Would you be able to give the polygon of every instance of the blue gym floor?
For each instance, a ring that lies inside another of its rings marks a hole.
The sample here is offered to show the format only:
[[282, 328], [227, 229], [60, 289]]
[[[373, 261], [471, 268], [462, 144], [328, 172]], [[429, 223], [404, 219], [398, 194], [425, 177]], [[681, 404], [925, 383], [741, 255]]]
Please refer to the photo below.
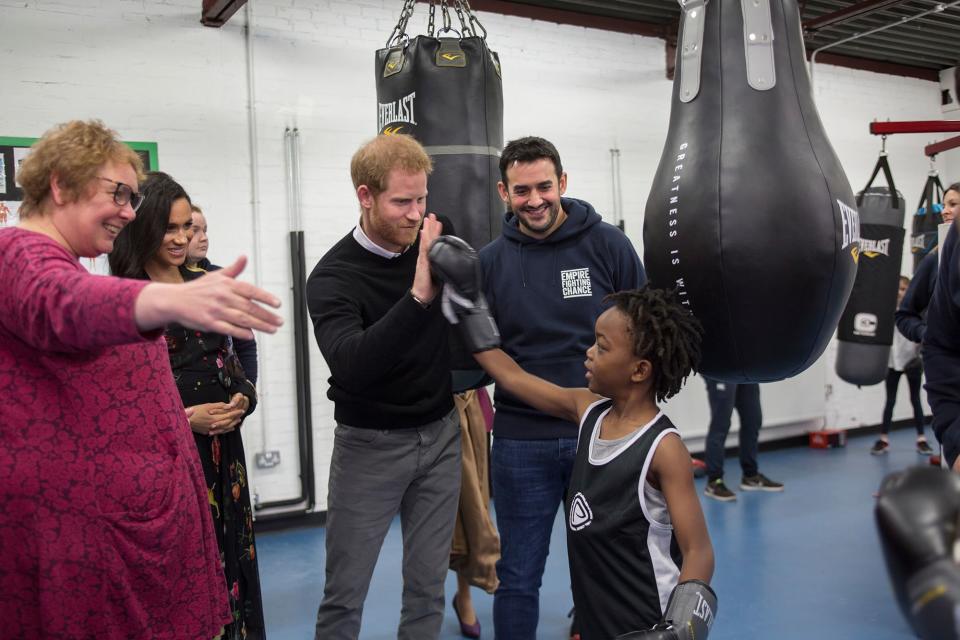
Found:
[[[873, 518], [874, 493], [885, 474], [928, 460], [915, 452], [913, 430], [899, 430], [892, 433], [890, 453], [876, 458], [867, 452], [876, 435], [851, 437], [845, 449], [825, 450], [794, 448], [760, 453], [761, 471], [786, 485], [784, 494], [738, 492], [737, 502], [720, 503], [702, 496], [704, 479], [697, 482], [717, 559], [713, 585], [719, 597], [719, 612], [710, 640], [896, 640], [913, 638], [894, 601], [879, 546]], [[312, 639], [313, 624], [324, 581], [324, 529], [317, 527], [259, 534], [259, 557], [268, 636], [271, 640]], [[365, 607], [361, 639], [395, 639], [400, 609], [401, 579], [401, 543], [399, 521], [395, 521], [384, 544]], [[571, 603], [562, 518], [558, 517], [543, 583], [538, 639], [566, 640]], [[485, 638], [492, 638], [492, 596], [474, 588], [473, 595]], [[447, 579], [447, 611], [441, 638], [460, 638], [449, 600], [456, 588], [453, 572]], [[726, 459], [727, 484], [736, 490], [741, 476], [736, 458]]]

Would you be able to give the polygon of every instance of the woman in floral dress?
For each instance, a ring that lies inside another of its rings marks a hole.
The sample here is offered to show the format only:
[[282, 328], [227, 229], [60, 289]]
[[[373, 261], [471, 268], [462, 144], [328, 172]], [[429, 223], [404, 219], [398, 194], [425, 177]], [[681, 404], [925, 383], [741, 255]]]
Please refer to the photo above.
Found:
[[[188, 413], [203, 470], [228, 593], [233, 622], [224, 629], [223, 640], [246, 640], [265, 637], [257, 560], [245, 457], [240, 427], [244, 418], [255, 409], [257, 392], [244, 374], [224, 335], [190, 329], [175, 323], [167, 326], [164, 335], [176, 384]], [[140, 187], [146, 198], [136, 218], [120, 233], [110, 256], [111, 271], [116, 275], [149, 279], [155, 282], [180, 283], [189, 282], [204, 275], [203, 270], [191, 270], [184, 267], [192, 224], [190, 200], [183, 188], [166, 174], [152, 171]]]

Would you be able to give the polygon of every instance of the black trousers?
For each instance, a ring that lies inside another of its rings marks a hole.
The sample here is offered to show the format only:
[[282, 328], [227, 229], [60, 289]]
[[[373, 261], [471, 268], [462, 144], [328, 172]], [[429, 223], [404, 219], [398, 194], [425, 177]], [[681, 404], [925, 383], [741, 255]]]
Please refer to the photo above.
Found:
[[886, 392], [886, 402], [884, 408], [881, 429], [881, 434], [888, 434], [891, 426], [892, 416], [895, 404], [901, 375], [906, 375], [910, 393], [910, 399], [914, 413], [915, 427], [918, 435], [923, 435], [924, 420], [923, 409], [920, 397], [922, 366], [910, 367], [904, 371], [898, 371], [889, 367], [885, 382]]

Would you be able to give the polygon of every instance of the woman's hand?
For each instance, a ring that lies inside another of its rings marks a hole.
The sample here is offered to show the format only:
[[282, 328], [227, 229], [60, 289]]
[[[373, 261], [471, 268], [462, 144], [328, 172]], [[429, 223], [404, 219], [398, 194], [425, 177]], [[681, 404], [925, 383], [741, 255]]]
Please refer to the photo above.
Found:
[[[189, 407], [187, 413], [191, 428], [195, 433], [211, 436], [226, 433], [235, 429], [244, 416], [249, 403], [246, 397], [241, 394], [235, 394], [230, 403], [206, 403]], [[240, 395], [243, 399], [242, 404], [235, 399]]]
[[[226, 412], [220, 415], [223, 419], [217, 423], [219, 426], [212, 427], [208, 435], [212, 436], [227, 433], [234, 430], [240, 426], [249, 408], [250, 404], [249, 398], [241, 393], [235, 393], [231, 398], [230, 404], [224, 405], [228, 408]], [[227, 416], [231, 417], [231, 421], [227, 424], [223, 424]], [[238, 411], [240, 415], [236, 415]]]
[[247, 258], [241, 257], [228, 267], [207, 274], [186, 284], [151, 283], [144, 288], [138, 296], [135, 304], [134, 315], [138, 329], [145, 331], [163, 327], [172, 322], [177, 322], [191, 329], [214, 332], [245, 339], [254, 338], [251, 329], [272, 333], [283, 323], [283, 319], [267, 310], [263, 305], [275, 308], [280, 306], [279, 299], [254, 285], [234, 279], [243, 271]]

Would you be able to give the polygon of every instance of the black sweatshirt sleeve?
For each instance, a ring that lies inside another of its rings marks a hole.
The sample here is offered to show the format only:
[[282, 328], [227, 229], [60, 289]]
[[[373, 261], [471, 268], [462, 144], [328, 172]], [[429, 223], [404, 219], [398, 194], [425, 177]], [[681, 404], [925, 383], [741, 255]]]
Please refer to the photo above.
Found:
[[897, 329], [910, 340], [917, 343], [922, 343], [926, 329], [925, 312], [929, 304], [933, 289], [933, 282], [936, 278], [938, 263], [938, 253], [931, 253], [922, 260], [895, 315]]
[[314, 324], [317, 343], [338, 385], [352, 392], [359, 392], [386, 376], [408, 350], [430, 314], [439, 313], [438, 304], [424, 310], [408, 293], [402, 296], [385, 315], [364, 329], [360, 302], [349, 294], [349, 284], [335, 274], [321, 272], [312, 275], [307, 284], [307, 304]]

